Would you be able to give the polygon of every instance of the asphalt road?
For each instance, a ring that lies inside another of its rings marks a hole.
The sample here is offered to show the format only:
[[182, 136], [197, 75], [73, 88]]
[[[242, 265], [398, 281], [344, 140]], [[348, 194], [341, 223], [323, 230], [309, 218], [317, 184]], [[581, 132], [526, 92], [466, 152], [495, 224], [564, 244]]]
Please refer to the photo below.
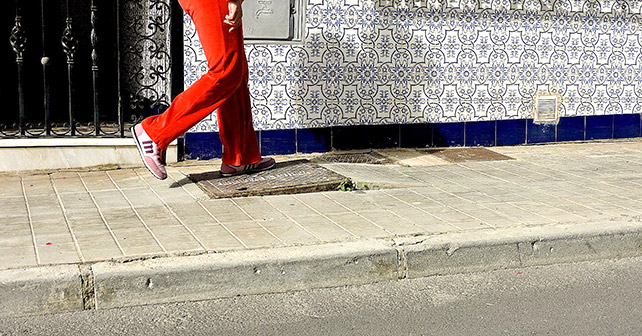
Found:
[[208, 301], [161, 305], [0, 320], [0, 335], [476, 335], [642, 335], [642, 258], [613, 261], [591, 262], [426, 278], [370, 285], [278, 294], [239, 297]]

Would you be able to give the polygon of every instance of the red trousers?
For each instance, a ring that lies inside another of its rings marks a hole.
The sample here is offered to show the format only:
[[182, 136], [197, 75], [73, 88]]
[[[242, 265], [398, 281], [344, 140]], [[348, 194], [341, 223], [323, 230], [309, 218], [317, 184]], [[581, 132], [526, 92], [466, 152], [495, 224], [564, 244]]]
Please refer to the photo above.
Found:
[[257, 162], [261, 159], [256, 133], [253, 128], [248, 81], [248, 68], [244, 48], [242, 29], [238, 28], [229, 33], [230, 26], [222, 22], [228, 13], [228, 0], [179, 0], [180, 5], [193, 20], [208, 63], [209, 71], [182, 93], [176, 97], [170, 106], [164, 113], [145, 119], [142, 123], [143, 128], [161, 149], [166, 149], [171, 142], [180, 136], [216, 109], [219, 127], [219, 135], [224, 148], [222, 159], [227, 165], [245, 165]]

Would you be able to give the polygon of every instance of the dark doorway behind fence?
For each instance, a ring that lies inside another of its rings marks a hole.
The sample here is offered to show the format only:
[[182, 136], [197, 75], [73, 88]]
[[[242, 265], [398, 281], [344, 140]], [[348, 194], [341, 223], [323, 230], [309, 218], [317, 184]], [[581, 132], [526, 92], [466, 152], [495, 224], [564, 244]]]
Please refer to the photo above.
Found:
[[[183, 83], [171, 77], [175, 71], [182, 80], [182, 13], [175, 1], [167, 0], [13, 0], [6, 11], [0, 12], [0, 32], [9, 43], [3, 43], [0, 49], [0, 63], [7, 65], [3, 74], [5, 81], [4, 89], [0, 90], [0, 98], [4, 104], [4, 110], [0, 115], [0, 138], [15, 137], [79, 136], [126, 137], [129, 125], [150, 114], [161, 112], [168, 106], [172, 91], [179, 92]], [[178, 36], [177, 43], [170, 43], [172, 35]]]

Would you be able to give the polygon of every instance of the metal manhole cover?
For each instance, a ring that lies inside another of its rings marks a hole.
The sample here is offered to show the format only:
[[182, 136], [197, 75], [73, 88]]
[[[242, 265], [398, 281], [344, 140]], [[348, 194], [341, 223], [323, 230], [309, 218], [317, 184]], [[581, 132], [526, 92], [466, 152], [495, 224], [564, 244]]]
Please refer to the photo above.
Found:
[[362, 153], [336, 153], [324, 154], [320, 156], [315, 159], [316, 162], [327, 163], [351, 163], [374, 164], [381, 164], [388, 163], [389, 160], [384, 156], [374, 151]]
[[191, 174], [187, 176], [213, 198], [222, 198], [301, 193], [335, 190], [346, 177], [306, 160], [297, 160], [278, 163], [273, 169], [253, 174], [248, 174], [222, 178], [219, 171]]
[[513, 160], [513, 158], [504, 155], [487, 149], [482, 147], [474, 147], [472, 148], [457, 148], [435, 149], [426, 150], [428, 153], [450, 162], [456, 163], [490, 161]]

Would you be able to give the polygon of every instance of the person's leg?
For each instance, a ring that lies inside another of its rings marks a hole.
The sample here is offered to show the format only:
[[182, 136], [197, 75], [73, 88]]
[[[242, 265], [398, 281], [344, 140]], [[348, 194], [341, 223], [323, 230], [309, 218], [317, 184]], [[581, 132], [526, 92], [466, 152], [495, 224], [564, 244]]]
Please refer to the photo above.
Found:
[[248, 85], [247, 73], [243, 78], [239, 87], [234, 93], [219, 106], [217, 113], [219, 124], [219, 133], [224, 149], [222, 160], [226, 165], [246, 165], [257, 162], [262, 159], [258, 144], [256, 132], [253, 127], [250, 98]]
[[164, 149], [174, 140], [213, 111], [218, 108], [219, 128], [222, 142], [225, 147], [223, 162], [229, 165], [245, 165], [257, 162], [261, 158], [255, 133], [252, 126], [249, 93], [247, 86], [247, 62], [245, 56], [242, 32], [240, 28], [229, 32], [229, 26], [223, 23], [224, 18], [228, 11], [228, 0], [180, 0], [181, 7], [192, 17], [208, 62], [209, 71], [185, 91], [177, 97], [163, 114], [145, 119], [142, 124], [143, 128], [160, 148]]

